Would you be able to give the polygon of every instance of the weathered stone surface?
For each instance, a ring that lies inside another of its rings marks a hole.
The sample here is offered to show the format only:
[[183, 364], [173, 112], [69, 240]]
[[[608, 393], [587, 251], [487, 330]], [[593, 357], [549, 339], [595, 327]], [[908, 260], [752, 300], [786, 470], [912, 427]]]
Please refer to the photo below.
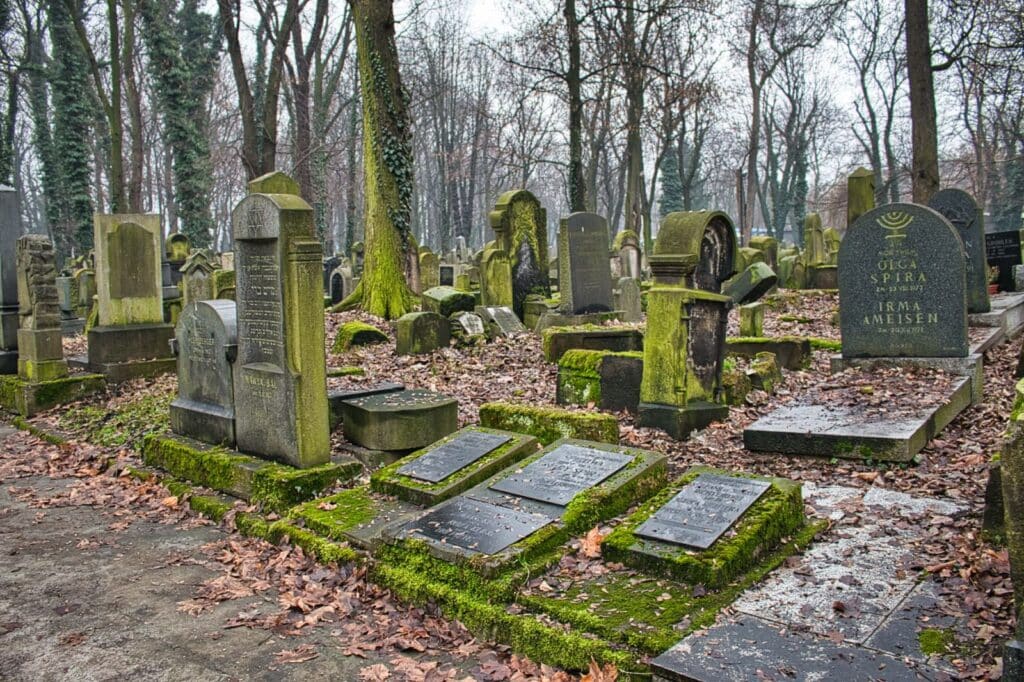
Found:
[[642, 253], [638, 236], [633, 230], [622, 230], [615, 236], [614, 248], [617, 252], [620, 264], [621, 276], [628, 277], [638, 280], [642, 279]]
[[489, 336], [513, 336], [517, 334], [526, 333], [528, 330], [510, 308], [506, 306], [477, 306], [474, 311], [483, 320]]
[[313, 221], [313, 209], [295, 193], [281, 193], [298, 186], [284, 174], [273, 173], [251, 181], [248, 194], [232, 211], [237, 273], [238, 356], [234, 370], [237, 445], [240, 450], [305, 468], [328, 462], [330, 457], [329, 426], [326, 383], [325, 336], [322, 296], [322, 250]]
[[748, 246], [761, 252], [764, 257], [764, 263], [773, 270], [777, 269], [778, 258], [779, 254], [779, 246], [778, 242], [775, 238], [765, 235], [759, 235], [757, 236], [752, 236], [748, 242]]
[[475, 308], [475, 299], [473, 295], [448, 286], [437, 286], [424, 291], [421, 297], [424, 310], [435, 312], [445, 317], [449, 317], [453, 314], [461, 311], [472, 312]]
[[873, 171], [860, 167], [848, 176], [847, 199], [847, 230], [851, 227], [859, 217], [867, 213], [875, 208], [875, 180]]
[[205, 300], [188, 304], [181, 314], [175, 332], [175, 342], [177, 359], [178, 395], [170, 407], [170, 422], [174, 432], [205, 442], [233, 447], [235, 443], [235, 409], [233, 365], [237, 352], [237, 323], [235, 302], [222, 300]]
[[565, 352], [572, 349], [595, 350], [604, 350], [616, 352], [635, 351], [643, 351], [644, 337], [639, 330], [632, 327], [553, 327], [543, 330], [543, 346], [545, 358], [548, 362], [557, 363]]
[[182, 306], [186, 307], [193, 302], [208, 300], [216, 298], [214, 290], [213, 273], [220, 267], [220, 262], [208, 251], [204, 249], [199, 249], [189, 254], [180, 269], [182, 277]]
[[559, 283], [562, 311], [572, 314], [581, 314], [611, 311], [613, 302], [610, 269], [608, 260], [609, 238], [607, 222], [602, 216], [593, 213], [577, 212], [563, 219], [560, 224], [559, 237]]
[[456, 283], [456, 265], [442, 263], [439, 268], [439, 282], [440, 286], [454, 287]]
[[[531, 295], [551, 296], [545, 264], [548, 262], [547, 247], [547, 222], [546, 211], [535, 196], [527, 190], [512, 190], [501, 195], [489, 215], [490, 224], [496, 235], [496, 247], [508, 257], [512, 299], [507, 301], [484, 297], [484, 305], [509, 305], [518, 317], [522, 320], [524, 300]], [[489, 287], [492, 274], [488, 268], [486, 278]]]
[[401, 355], [426, 354], [442, 348], [446, 348], [450, 345], [451, 331], [450, 323], [447, 318], [435, 312], [427, 311], [403, 315], [396, 323], [396, 354]]
[[620, 312], [620, 319], [624, 322], [637, 322], [643, 320], [642, 295], [639, 283], [636, 279], [629, 277], [621, 277], [617, 283], [615, 293], [615, 310]]
[[928, 205], [946, 218], [956, 229], [963, 243], [966, 256], [966, 277], [968, 313], [984, 313], [990, 310], [987, 286], [988, 282], [985, 249], [983, 215], [975, 200], [967, 193], [959, 189], [947, 188], [936, 193], [930, 200]]
[[550, 518], [521, 511], [511, 508], [460, 496], [420, 517], [406, 526], [405, 532], [475, 553], [488, 555], [498, 553], [552, 522]]
[[912, 204], [892, 204], [867, 212], [849, 229], [840, 249], [839, 268], [842, 350], [844, 357], [962, 357], [968, 354], [967, 330], [965, 256], [960, 237], [946, 219], [929, 208]]
[[816, 213], [808, 213], [805, 217], [803, 229], [804, 237], [803, 264], [808, 267], [826, 264], [828, 260], [824, 240], [821, 217]]
[[422, 390], [407, 390], [398, 392], [384, 393], [350, 399], [343, 402], [342, 407], [343, 432], [346, 438], [356, 444], [371, 449], [393, 451], [409, 451], [432, 443], [455, 431], [458, 427], [458, 402], [454, 398]]
[[161, 324], [164, 320], [162, 303], [161, 252], [160, 216], [155, 214], [139, 215], [132, 214], [112, 215], [97, 214], [94, 218], [95, 233], [97, 284], [100, 326], [115, 326], [137, 324]]
[[16, 252], [16, 243], [21, 235], [21, 216], [18, 192], [13, 188], [0, 183], [0, 374], [14, 374], [17, 370], [18, 302]]
[[764, 333], [765, 304], [759, 302], [740, 306], [739, 309], [739, 332], [741, 337], [762, 337]]
[[438, 256], [429, 250], [419, 255], [419, 292], [425, 292], [440, 285], [439, 274], [440, 262]]
[[486, 339], [486, 330], [483, 321], [479, 315], [471, 312], [460, 312], [452, 315], [450, 319], [453, 336], [458, 339], [460, 343], [468, 343]]
[[740, 273], [723, 284], [722, 290], [724, 294], [729, 296], [735, 304], [747, 304], [755, 302], [774, 287], [777, 282], [776, 273], [765, 263], [758, 262], [750, 265]]
[[68, 376], [68, 367], [63, 357], [61, 319], [56, 284], [55, 254], [50, 239], [40, 235], [26, 235], [17, 241], [17, 284], [19, 305], [18, 356], [18, 374], [21, 379], [35, 383], [59, 379]]
[[491, 490], [561, 506], [565, 506], [578, 494], [589, 488], [602, 482], [626, 466], [633, 459], [629, 455], [567, 443], [553, 449], [521, 470], [515, 471], [491, 485]]

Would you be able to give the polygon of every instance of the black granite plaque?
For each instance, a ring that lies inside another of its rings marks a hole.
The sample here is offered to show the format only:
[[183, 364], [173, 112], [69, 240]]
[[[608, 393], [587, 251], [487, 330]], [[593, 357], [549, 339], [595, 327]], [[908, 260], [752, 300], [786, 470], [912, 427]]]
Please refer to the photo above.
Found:
[[439, 542], [482, 554], [494, 554], [527, 537], [549, 523], [550, 519], [540, 516], [465, 497], [460, 495], [405, 526], [407, 534], [416, 534]]
[[998, 283], [1001, 291], [1014, 291], [1013, 266], [1022, 264], [1021, 235], [1019, 229], [985, 234], [985, 248], [987, 265], [999, 268], [999, 276]]
[[568, 268], [568, 273], [560, 273], [560, 279], [565, 278], [562, 306], [571, 314], [581, 314], [610, 311], [613, 303], [609, 254], [609, 234], [606, 219], [596, 214], [580, 212], [572, 214], [561, 222], [560, 247], [566, 249], [565, 254], [560, 256]]
[[562, 506], [567, 505], [576, 494], [600, 483], [626, 466], [634, 458], [629, 455], [570, 444], [563, 444], [520, 470], [490, 486], [492, 490]]
[[771, 486], [771, 482], [710, 474], [701, 474], [644, 522], [635, 532], [637, 536], [704, 549], [709, 548]]
[[455, 268], [451, 265], [445, 265], [441, 264], [439, 270], [439, 284], [442, 286], [454, 286], [455, 274]]
[[473, 463], [510, 440], [512, 436], [474, 431], [465, 431], [456, 437], [399, 468], [397, 473], [432, 483], [440, 482], [457, 471]]

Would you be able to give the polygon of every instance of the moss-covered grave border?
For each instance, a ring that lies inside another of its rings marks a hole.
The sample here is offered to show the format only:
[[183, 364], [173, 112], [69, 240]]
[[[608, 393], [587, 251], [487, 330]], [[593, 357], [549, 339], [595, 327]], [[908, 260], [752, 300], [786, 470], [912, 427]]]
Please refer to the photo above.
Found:
[[484, 427], [534, 436], [545, 446], [563, 438], [572, 438], [604, 443], [616, 444], [619, 440], [618, 421], [614, 415], [601, 413], [572, 411], [555, 407], [499, 402], [481, 404], [479, 411], [480, 423]]

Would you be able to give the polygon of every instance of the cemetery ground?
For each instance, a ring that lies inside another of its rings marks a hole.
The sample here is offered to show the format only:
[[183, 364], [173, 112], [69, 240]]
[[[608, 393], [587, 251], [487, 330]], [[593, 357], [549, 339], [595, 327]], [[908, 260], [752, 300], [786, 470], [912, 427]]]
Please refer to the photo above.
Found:
[[[176, 391], [174, 375], [113, 386], [106, 395], [41, 414], [29, 421], [10, 419], [0, 434], [0, 647], [0, 679], [133, 676], [170, 679], [320, 678], [382, 680], [507, 679], [574, 679], [570, 674], [528, 660], [520, 649], [491, 643], [429, 605], [412, 607], [376, 580], [372, 561], [316, 562], [300, 547], [251, 537], [258, 514], [265, 526], [279, 516], [234, 500], [226, 512], [212, 492], [150, 477], [140, 458], [144, 435], [168, 431], [168, 406]], [[757, 454], [743, 447], [743, 429], [781, 405], [811, 395], [838, 405], [856, 402], [883, 416], [936, 402], [947, 376], [899, 370], [829, 375], [829, 356], [839, 344], [836, 294], [810, 291], [779, 293], [768, 299], [765, 334], [813, 337], [810, 366], [785, 371], [773, 394], [753, 390], [728, 416], [684, 442], [636, 425], [629, 413], [617, 413], [620, 443], [667, 454], [671, 481], [695, 465], [801, 481], [808, 525], [739, 579], [725, 585], [686, 587], [600, 559], [600, 545], [633, 509], [572, 538], [567, 553], [540, 574], [529, 574], [513, 598], [500, 604], [509, 615], [532, 615], [539, 623], [618, 643], [643, 659], [692, 633], [762, 615], [782, 629], [815, 634], [836, 645], [863, 644], [919, 667], [928, 678], [994, 679], [1000, 672], [1001, 643], [1012, 634], [1012, 598], [1006, 549], [981, 531], [989, 462], [998, 451], [1013, 401], [1020, 337], [986, 351], [983, 401], [963, 412], [909, 464]], [[393, 327], [359, 313], [327, 314], [328, 349], [340, 322], [361, 319], [388, 331], [388, 343], [327, 356], [330, 389], [394, 381], [458, 398], [460, 426], [476, 423], [480, 404], [493, 401], [554, 405], [558, 367], [545, 361], [539, 337], [527, 334], [415, 356], [395, 356]], [[612, 680], [628, 666], [593, 668], [587, 680]], [[763, 679], [787, 679], [787, 669], [763, 670]], [[728, 638], [705, 637], [709, 655]], [[66, 354], [80, 352], [83, 340], [66, 340]], [[332, 451], [348, 447], [335, 429]], [[545, 651], [535, 640], [526, 649]]]

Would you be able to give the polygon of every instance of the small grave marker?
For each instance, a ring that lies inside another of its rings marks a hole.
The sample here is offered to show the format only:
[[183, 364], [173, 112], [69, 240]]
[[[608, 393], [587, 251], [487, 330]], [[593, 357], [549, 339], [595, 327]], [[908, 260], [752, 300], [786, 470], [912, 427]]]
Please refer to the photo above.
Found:
[[457, 471], [475, 462], [510, 440], [512, 436], [472, 431], [465, 431], [456, 438], [446, 443], [398, 469], [398, 473], [432, 483], [440, 482]]
[[622, 469], [634, 459], [629, 455], [569, 444], [563, 444], [524, 468], [490, 486], [491, 490], [557, 505], [565, 506], [579, 493], [602, 482]]
[[482, 554], [494, 554], [525, 538], [551, 522], [549, 518], [476, 500], [460, 495], [407, 525], [406, 530], [410, 533], [416, 533], [432, 540]]
[[771, 485], [768, 481], [748, 479], [710, 474], [701, 474], [642, 524], [635, 532], [637, 536], [703, 549], [707, 549], [732, 526]]

